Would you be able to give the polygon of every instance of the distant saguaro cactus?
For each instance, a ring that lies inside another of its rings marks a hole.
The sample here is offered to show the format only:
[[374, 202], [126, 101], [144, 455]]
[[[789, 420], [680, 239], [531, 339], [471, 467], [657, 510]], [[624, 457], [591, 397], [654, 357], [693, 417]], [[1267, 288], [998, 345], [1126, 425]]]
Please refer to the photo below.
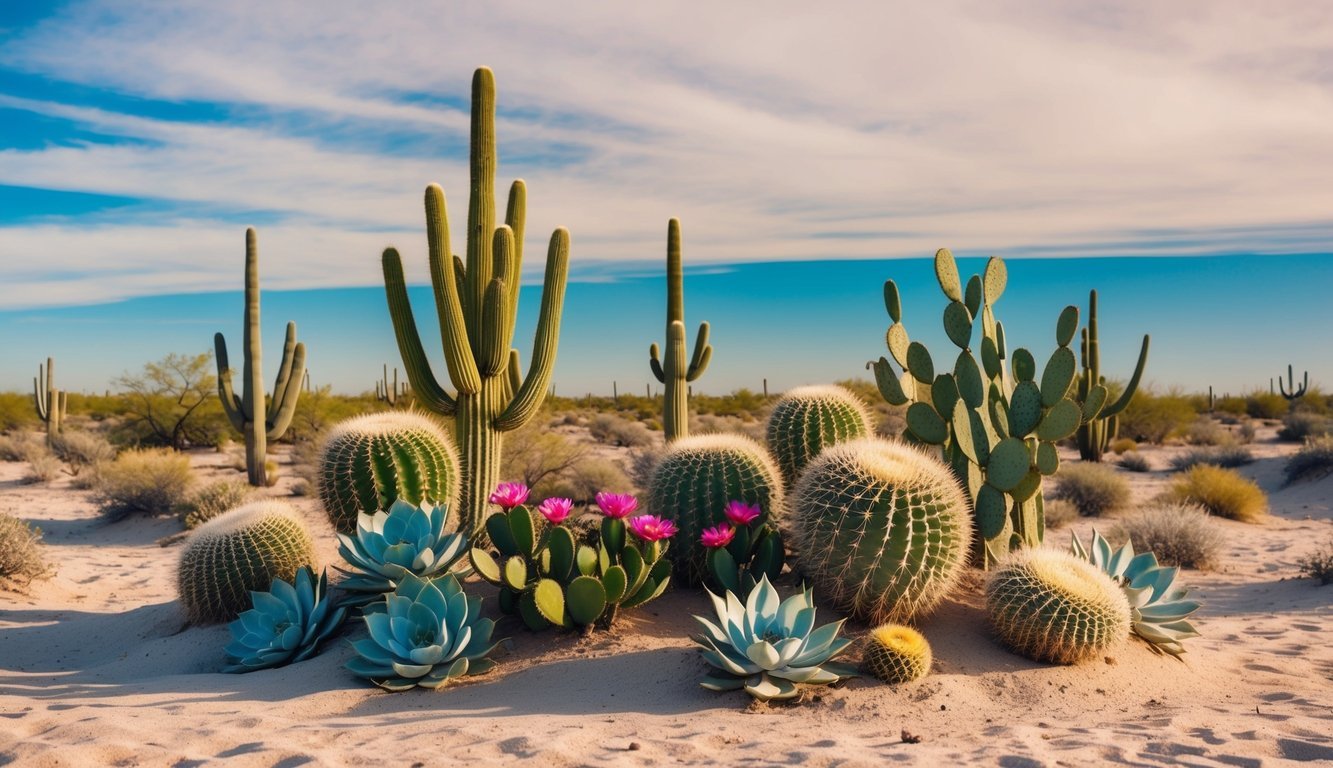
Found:
[[388, 403], [390, 407], [396, 406], [399, 398], [407, 394], [407, 382], [399, 383], [397, 366], [393, 371], [392, 381], [389, 377], [387, 364], [384, 364], [382, 378], [376, 382], [376, 396], [377, 400]]
[[277, 440], [285, 433], [292, 420], [301, 391], [300, 383], [304, 376], [306, 353], [304, 344], [296, 341], [295, 322], [288, 322], [282, 358], [270, 401], [266, 402], [263, 379], [260, 316], [260, 292], [258, 270], [257, 234], [252, 227], [246, 230], [245, 291], [242, 380], [242, 395], [235, 394], [232, 382], [233, 370], [230, 365], [224, 335], [219, 332], [214, 336], [219, 395], [223, 408], [232, 424], [245, 438], [248, 482], [255, 487], [267, 487], [267, 441]]
[[[1293, 368], [1289, 363], [1286, 383], [1284, 384], [1280, 375], [1277, 380], [1280, 394], [1289, 402], [1294, 401], [1304, 396], [1308, 390], [1309, 378], [1308, 371], [1304, 372], [1303, 382], [1298, 389], [1295, 384]], [[1270, 391], [1271, 389], [1271, 378], [1270, 380]]]
[[1145, 334], [1136, 366], [1128, 383], [1119, 398], [1113, 403], [1106, 403], [1105, 378], [1101, 373], [1098, 333], [1097, 292], [1092, 290], [1089, 297], [1089, 314], [1087, 325], [1081, 332], [1081, 361], [1082, 369], [1076, 379], [1077, 400], [1083, 407], [1085, 419], [1076, 432], [1076, 441], [1083, 461], [1099, 462], [1118, 432], [1119, 415], [1129, 404], [1140, 382], [1149, 352], [1150, 337]]
[[55, 388], [53, 358], [48, 357], [45, 368], [39, 365], [38, 374], [34, 379], [34, 402], [37, 415], [46, 425], [48, 447], [52, 445], [61, 431], [63, 421], [67, 413], [67, 393]]
[[692, 358], [686, 363], [683, 284], [683, 271], [681, 263], [681, 236], [679, 219], [671, 218], [668, 227], [667, 266], [667, 287], [668, 293], [666, 331], [667, 337], [665, 358], [661, 359], [658, 345], [654, 342], [650, 347], [650, 364], [655, 377], [665, 385], [663, 426], [666, 441], [671, 442], [688, 435], [688, 383], [696, 380], [704, 373], [711, 359], [712, 348], [708, 341], [710, 328], [708, 321], [700, 324]]

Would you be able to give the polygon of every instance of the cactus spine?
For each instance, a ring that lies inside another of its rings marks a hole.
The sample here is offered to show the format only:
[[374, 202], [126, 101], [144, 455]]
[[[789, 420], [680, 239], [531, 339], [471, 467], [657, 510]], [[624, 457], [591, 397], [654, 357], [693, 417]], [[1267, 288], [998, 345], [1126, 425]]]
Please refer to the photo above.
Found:
[[[1287, 375], [1287, 381], [1284, 385], [1280, 374], [1278, 378], [1278, 388], [1280, 393], [1288, 402], [1292, 402], [1304, 396], [1308, 389], [1309, 379], [1308, 370], [1304, 372], [1303, 382], [1298, 389], [1295, 384], [1293, 368], [1289, 363]], [[1270, 378], [1270, 391], [1272, 387], [1272, 382]]]
[[48, 357], [45, 368], [39, 365], [37, 375], [34, 379], [34, 403], [38, 418], [46, 424], [47, 442], [48, 447], [52, 446], [62, 429], [63, 420], [67, 414], [67, 393], [56, 388], [54, 382], [54, 358]]
[[242, 394], [238, 397], [234, 391], [225, 338], [220, 332], [214, 336], [219, 395], [223, 408], [232, 424], [245, 438], [248, 482], [254, 487], [267, 487], [267, 442], [280, 439], [291, 423], [301, 391], [300, 383], [304, 377], [306, 353], [304, 344], [296, 342], [296, 327], [294, 321], [287, 324], [283, 353], [271, 399], [267, 403], [263, 383], [257, 237], [253, 227], [246, 230], [245, 291], [242, 380]]
[[[1121, 396], [1113, 403], [1106, 404], [1105, 376], [1101, 372], [1098, 334], [1097, 291], [1092, 289], [1089, 298], [1089, 313], [1087, 325], [1081, 332], [1081, 371], [1077, 379], [1077, 402], [1083, 404], [1085, 420], [1076, 433], [1076, 440], [1082, 461], [1099, 462], [1117, 433], [1120, 413], [1125, 409], [1136, 392], [1144, 370], [1149, 351], [1150, 337], [1145, 334], [1135, 369]], [[1210, 386], [1210, 413], [1211, 409], [1211, 390]]]
[[376, 400], [385, 402], [391, 407], [395, 407], [399, 399], [407, 394], [407, 386], [406, 381], [400, 384], [398, 376], [398, 368], [394, 367], [392, 381], [390, 381], [387, 363], [383, 367], [382, 378], [376, 382]]
[[483, 537], [488, 495], [498, 485], [503, 433], [522, 427], [536, 415], [546, 395], [555, 361], [568, 267], [570, 240], [565, 228], [555, 229], [549, 243], [542, 299], [530, 365], [526, 377], [520, 373], [518, 352], [511, 348], [518, 304], [526, 204], [526, 185], [517, 179], [510, 188], [504, 225], [495, 227], [494, 175], [496, 162], [494, 77], [490, 69], [477, 69], [472, 84], [470, 178], [466, 263], [451, 253], [444, 193], [438, 185], [428, 185], [425, 196], [430, 269], [448, 372], [457, 395], [450, 395], [439, 383], [424, 352], [409, 302], [399, 253], [393, 248], [385, 249], [382, 259], [387, 299], [399, 348], [416, 401], [429, 410], [453, 418], [463, 466], [459, 520], [464, 530]]
[[690, 392], [689, 382], [697, 380], [705, 371], [711, 359], [712, 348], [708, 341], [710, 328], [709, 322], [701, 322], [692, 355], [687, 366], [684, 315], [683, 274], [681, 259], [681, 236], [679, 219], [671, 218], [668, 224], [666, 353], [664, 359], [659, 359], [660, 353], [658, 345], [654, 342], [650, 347], [650, 366], [657, 380], [665, 385], [663, 426], [666, 441], [670, 442], [688, 436], [688, 399]]
[[828, 446], [869, 435], [872, 431], [869, 417], [862, 402], [851, 392], [837, 385], [802, 387], [789, 391], [775, 405], [767, 423], [766, 438], [769, 448], [779, 465], [788, 484], [794, 483], [805, 466]]

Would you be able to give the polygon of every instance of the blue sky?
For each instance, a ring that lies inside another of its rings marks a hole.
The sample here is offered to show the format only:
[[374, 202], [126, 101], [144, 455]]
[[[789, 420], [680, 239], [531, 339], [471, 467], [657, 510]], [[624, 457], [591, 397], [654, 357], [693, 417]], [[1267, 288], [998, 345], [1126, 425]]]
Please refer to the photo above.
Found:
[[114, 375], [171, 351], [206, 350], [213, 329], [237, 333], [239, 278], [244, 227], [259, 227], [273, 348], [286, 318], [301, 323], [318, 380], [354, 391], [392, 351], [379, 293], [378, 252], [389, 243], [402, 249], [411, 278], [425, 280], [421, 188], [441, 182], [457, 218], [465, 213], [468, 79], [478, 64], [494, 67], [499, 88], [500, 178], [528, 181], [530, 255], [561, 224], [573, 232], [571, 303], [557, 386], [566, 391], [605, 391], [613, 379], [642, 387], [645, 345], [661, 336], [660, 271], [666, 218], [684, 220], [691, 317], [715, 322], [719, 352], [705, 389], [852, 376], [883, 347], [879, 283], [901, 271], [922, 281], [921, 335], [938, 325], [927, 261], [934, 249], [1031, 259], [1032, 300], [1010, 300], [1011, 323], [1042, 327], [1050, 306], [1084, 302], [1091, 277], [1103, 291], [1103, 313], [1128, 368], [1139, 333], [1154, 333], [1153, 379], [1190, 386], [1260, 384], [1289, 359], [1326, 381], [1333, 369], [1308, 339], [1329, 337], [1326, 257], [1333, 232], [1333, 141], [1332, 17], [1315, 4], [1038, 2], [625, 4], [608, 14], [603, 3], [387, 3], [368, 13], [362, 3], [68, 1], [0, 4], [0, 347], [0, 389], [24, 388], [38, 359], [57, 353], [70, 386], [99, 390]]

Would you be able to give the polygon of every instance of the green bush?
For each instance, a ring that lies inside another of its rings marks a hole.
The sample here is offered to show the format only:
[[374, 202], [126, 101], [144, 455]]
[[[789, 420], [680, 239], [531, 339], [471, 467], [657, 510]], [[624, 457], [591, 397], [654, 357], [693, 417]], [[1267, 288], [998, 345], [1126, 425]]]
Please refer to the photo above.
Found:
[[1246, 413], [1253, 418], [1266, 419], [1277, 419], [1286, 415], [1289, 409], [1289, 402], [1280, 395], [1260, 390], [1256, 390], [1246, 394]]
[[168, 449], [136, 449], [124, 452], [113, 462], [103, 468], [95, 494], [95, 500], [105, 515], [115, 519], [137, 511], [153, 515], [168, 514], [179, 506], [186, 498], [192, 480], [188, 457]]
[[1114, 513], [1128, 506], [1131, 496], [1128, 482], [1112, 468], [1098, 463], [1078, 462], [1068, 464], [1061, 468], [1054, 478], [1054, 488], [1050, 494], [1051, 498], [1069, 501], [1084, 516], [1098, 517]]
[[0, 578], [25, 585], [35, 579], [48, 575], [50, 571], [44, 556], [40, 530], [7, 513], [0, 513]]
[[1164, 496], [1167, 501], [1179, 504], [1191, 504], [1200, 506], [1210, 514], [1244, 522], [1259, 522], [1266, 516], [1268, 504], [1266, 496], [1256, 484], [1230, 469], [1225, 469], [1205, 464], [1196, 466], [1175, 479]]
[[1183, 430], [1196, 419], [1196, 414], [1188, 398], [1175, 388], [1161, 395], [1141, 387], [1124, 412], [1120, 415], [1119, 436], [1160, 445], [1169, 437]]
[[1163, 565], [1205, 570], [1216, 567], [1225, 538], [1204, 509], [1189, 505], [1160, 505], [1147, 509], [1136, 515], [1125, 518], [1119, 527], [1137, 552], [1151, 551]]
[[37, 428], [40, 424], [34, 409], [33, 396], [32, 392], [24, 393], [2, 392], [0, 396], [0, 431], [8, 431]]

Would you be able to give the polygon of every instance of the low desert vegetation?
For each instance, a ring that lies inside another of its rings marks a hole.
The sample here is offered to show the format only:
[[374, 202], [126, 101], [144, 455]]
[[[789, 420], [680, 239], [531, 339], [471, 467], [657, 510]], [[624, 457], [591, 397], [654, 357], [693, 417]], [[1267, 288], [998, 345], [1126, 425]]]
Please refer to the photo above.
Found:
[[1256, 459], [1249, 449], [1241, 445], [1228, 445], [1213, 447], [1198, 447], [1187, 450], [1171, 458], [1170, 463], [1173, 470], [1184, 471], [1198, 465], [1205, 464], [1225, 468], [1233, 468], [1250, 464]]
[[1120, 437], [1111, 441], [1109, 448], [1114, 453], [1123, 455], [1129, 452], [1134, 451], [1138, 448], [1138, 444], [1135, 440], [1125, 437]]
[[41, 541], [41, 530], [7, 513], [0, 513], [0, 581], [7, 581], [23, 586], [38, 578], [49, 575], [50, 570], [43, 552], [44, 546]]
[[31, 454], [27, 461], [28, 466], [24, 476], [24, 482], [36, 484], [44, 484], [51, 483], [61, 475], [62, 464], [57, 456], [44, 450]]
[[1196, 413], [1189, 397], [1176, 388], [1160, 394], [1141, 387], [1126, 409], [1120, 416], [1119, 435], [1143, 442], [1160, 444], [1187, 428], [1196, 418]]
[[1333, 436], [1323, 436], [1308, 440], [1302, 448], [1288, 459], [1284, 467], [1285, 482], [1289, 484], [1300, 481], [1317, 479], [1333, 473]]
[[1044, 500], [1043, 509], [1047, 529], [1064, 527], [1080, 517], [1079, 509], [1070, 501], [1060, 498], [1052, 498]]
[[1065, 500], [1074, 506], [1080, 515], [1090, 517], [1099, 517], [1115, 513], [1127, 507], [1131, 496], [1128, 482], [1112, 468], [1098, 463], [1078, 462], [1063, 466], [1055, 477], [1051, 498]]
[[54, 452], [69, 466], [71, 474], [76, 476], [88, 469], [95, 469], [113, 460], [116, 455], [116, 449], [106, 438], [92, 432], [73, 430], [64, 430], [54, 441]]
[[192, 479], [188, 457], [168, 449], [134, 449], [124, 452], [113, 462], [102, 468], [94, 498], [104, 514], [114, 520], [135, 512], [153, 515], [168, 514], [178, 507], [187, 497]]
[[1136, 451], [1130, 451], [1121, 456], [1118, 463], [1120, 467], [1130, 472], [1143, 473], [1152, 471], [1152, 468], [1146, 456]]
[[1321, 586], [1333, 583], [1333, 537], [1330, 537], [1321, 547], [1311, 554], [1300, 559], [1298, 565], [1301, 575], [1305, 577], [1318, 580]]
[[1246, 406], [1246, 413], [1253, 418], [1268, 420], [1279, 419], [1287, 414], [1290, 406], [1286, 399], [1278, 394], [1260, 390], [1256, 390], [1247, 394], [1245, 398]]
[[1219, 422], [1206, 416], [1197, 418], [1183, 429], [1181, 436], [1188, 445], [1202, 446], [1224, 446], [1234, 444], [1236, 440], [1235, 436]]
[[1278, 432], [1279, 440], [1291, 442], [1300, 442], [1315, 437], [1325, 436], [1333, 434], [1333, 420], [1321, 414], [1304, 411], [1290, 413], [1283, 421], [1283, 425]]
[[1213, 515], [1243, 522], [1260, 522], [1266, 516], [1268, 508], [1267, 498], [1258, 485], [1231, 469], [1226, 469], [1205, 464], [1193, 467], [1176, 478], [1165, 494], [1164, 500], [1173, 503], [1198, 505]]
[[1193, 505], [1165, 504], [1150, 507], [1123, 520], [1120, 525], [1121, 531], [1137, 552], [1152, 551], [1161, 564], [1201, 570], [1213, 569], [1217, 566], [1225, 538], [1207, 512], [1201, 508]]

